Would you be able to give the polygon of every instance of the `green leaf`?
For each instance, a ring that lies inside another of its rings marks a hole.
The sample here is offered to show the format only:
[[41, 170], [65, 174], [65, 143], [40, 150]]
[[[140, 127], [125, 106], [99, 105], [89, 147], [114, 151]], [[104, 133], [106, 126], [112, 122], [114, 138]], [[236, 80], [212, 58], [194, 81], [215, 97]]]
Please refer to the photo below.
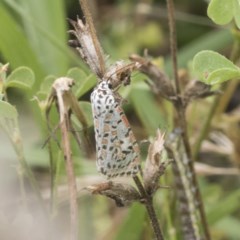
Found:
[[223, 82], [226, 81], [240, 77], [240, 70], [236, 70], [227, 68], [223, 68], [212, 72], [208, 77], [206, 83], [209, 84], [213, 85], [214, 84], [218, 84]]
[[34, 73], [33, 72], [30, 68], [26, 67], [20, 67], [16, 69], [7, 77], [6, 84], [6, 88], [11, 87], [23, 88], [27, 88], [29, 89], [33, 86], [35, 79]]
[[17, 22], [13, 18], [11, 13], [8, 13], [7, 9], [4, 6], [0, 0], [0, 48], [1, 56], [7, 61], [11, 63], [11, 68], [15, 68], [21, 66], [27, 66], [31, 68], [38, 77], [44, 75], [43, 69], [42, 69], [40, 64], [37, 59], [35, 54], [32, 49], [32, 47], [24, 35], [23, 31]]
[[235, 1], [234, 14], [235, 21], [238, 28], [240, 29], [240, 1], [238, 0], [239, 1]]
[[230, 23], [230, 22], [234, 17], [235, 22], [239, 29], [240, 27], [240, 18], [239, 14], [240, 10], [240, 4], [239, 0], [227, 0], [229, 1], [223, 0], [212, 0], [209, 5], [207, 11], [208, 15], [216, 24], [223, 25]]
[[57, 77], [52, 75], [47, 76], [44, 80], [43, 80], [41, 85], [40, 86], [40, 92], [38, 93], [45, 93], [43, 94], [48, 95], [51, 91], [53, 82], [57, 79]]
[[212, 0], [209, 5], [207, 11], [208, 16], [216, 23], [222, 25], [224, 25], [230, 22], [232, 19], [234, 15], [233, 9], [234, 11], [234, 6], [235, 0]]
[[129, 210], [127, 218], [125, 220], [121, 226], [114, 240], [121, 240], [126, 239], [137, 240], [141, 239], [141, 234], [142, 234], [145, 223], [145, 212], [144, 207], [138, 204], [133, 204]]
[[84, 83], [84, 79], [85, 80], [87, 76], [85, 72], [81, 69], [76, 67], [77, 68], [74, 68], [70, 69], [67, 73], [67, 77], [74, 79], [76, 85], [79, 86], [80, 86], [83, 81]]
[[96, 76], [92, 74], [88, 74], [88, 76], [82, 69], [78, 68], [73, 68], [68, 71], [67, 76], [75, 80], [75, 84], [73, 88], [73, 91], [78, 99], [80, 97], [84, 94], [91, 89], [96, 85]]
[[199, 79], [207, 84], [218, 84], [231, 79], [236, 78], [240, 76], [240, 68], [239, 68], [226, 58], [223, 56], [215, 52], [211, 51], [202, 51], [195, 55], [195, 56], [193, 60], [193, 70]]
[[70, 69], [67, 73], [67, 77], [71, 78], [73, 79], [75, 84], [74, 84], [73, 88], [72, 88], [74, 92], [78, 91], [78, 90], [82, 85], [87, 77], [86, 73], [81, 69], [76, 67], [77, 68], [74, 68]]
[[11, 119], [12, 119], [16, 120], [18, 116], [18, 114], [16, 108], [7, 102], [3, 101], [0, 100], [0, 120], [4, 118]]
[[8, 5], [15, 11], [19, 14], [22, 23], [29, 41], [31, 44], [35, 53], [39, 57], [40, 61], [47, 73], [59, 74], [63, 74], [67, 71], [69, 58], [68, 59], [63, 51], [59, 49], [59, 45], [63, 48], [67, 48], [67, 24], [65, 12], [64, 1], [62, 0], [51, 0], [53, 1], [43, 0], [35, 2], [31, 0], [19, 0], [18, 2], [10, 0], [7, 1], [5, 0], [7, 5]]

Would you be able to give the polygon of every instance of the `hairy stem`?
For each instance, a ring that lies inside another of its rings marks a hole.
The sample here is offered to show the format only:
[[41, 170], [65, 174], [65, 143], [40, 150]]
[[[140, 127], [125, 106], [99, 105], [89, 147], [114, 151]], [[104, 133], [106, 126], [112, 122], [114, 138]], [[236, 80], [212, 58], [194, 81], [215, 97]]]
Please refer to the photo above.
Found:
[[170, 39], [170, 47], [172, 60], [174, 76], [175, 85], [175, 89], [178, 96], [180, 93], [180, 87], [178, 75], [178, 71], [177, 54], [177, 49], [176, 32], [175, 19], [174, 8], [174, 4], [172, 0], [167, 0], [168, 18], [169, 23]]
[[153, 201], [152, 196], [147, 193], [139, 178], [137, 176], [133, 177], [133, 178], [138, 189], [142, 197], [148, 213], [151, 223], [153, 229], [157, 240], [164, 240], [162, 233], [157, 217], [153, 204]]
[[189, 160], [188, 165], [189, 171], [192, 176], [191, 181], [192, 179], [192, 184], [196, 190], [196, 194], [195, 196], [198, 203], [201, 222], [202, 224], [205, 237], [208, 240], [210, 239], [210, 236], [207, 222], [204, 210], [204, 207], [197, 180], [193, 164], [191, 150], [188, 137], [186, 121], [185, 114], [185, 110], [181, 96], [181, 92], [178, 75], [177, 70], [178, 72], [177, 59], [177, 50], [176, 31], [174, 15], [174, 5], [173, 0], [167, 0], [168, 14], [169, 25], [170, 35], [170, 39], [171, 53], [173, 65], [174, 79], [175, 84], [176, 94], [178, 101], [175, 102], [175, 107], [177, 112], [178, 126], [179, 124], [182, 130], [182, 138], [186, 153]]

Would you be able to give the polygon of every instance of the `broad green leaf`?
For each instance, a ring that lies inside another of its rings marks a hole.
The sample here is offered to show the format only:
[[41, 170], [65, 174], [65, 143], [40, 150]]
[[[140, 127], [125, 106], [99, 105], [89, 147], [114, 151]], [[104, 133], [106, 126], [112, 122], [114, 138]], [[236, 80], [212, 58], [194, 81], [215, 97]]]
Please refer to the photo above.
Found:
[[237, 25], [239, 29], [240, 27], [240, 1], [238, 0], [239, 1], [235, 1], [234, 13], [236, 25]]
[[222, 25], [228, 24], [234, 17], [235, 22], [239, 29], [240, 27], [240, 18], [239, 14], [240, 10], [240, 4], [239, 0], [227, 0], [229, 1], [223, 0], [212, 0], [209, 5], [208, 8], [207, 12], [209, 17], [217, 24]]
[[12, 119], [16, 120], [18, 116], [16, 108], [7, 102], [3, 101], [0, 101], [0, 121], [3, 118]]
[[79, 88], [81, 88], [82, 85], [87, 77], [86, 73], [81, 69], [79, 68], [74, 68], [70, 69], [67, 73], [67, 77], [74, 79], [74, 83], [75, 83], [73, 87], [73, 91], [76, 92], [77, 92]]
[[16, 69], [7, 77], [6, 84], [6, 88], [11, 87], [22, 88], [26, 88], [30, 89], [33, 85], [35, 80], [35, 77], [33, 72], [30, 68], [24, 67], [20, 67]]
[[75, 83], [74, 87], [73, 85], [73, 90], [77, 98], [81, 97], [84, 94], [96, 85], [96, 79], [95, 75], [91, 74], [86, 74], [82, 69], [78, 68], [73, 68], [68, 71], [67, 76], [74, 79]]
[[[79, 58], [67, 45], [67, 33], [66, 29], [67, 21], [65, 15], [65, 8], [63, 0], [55, 0], [51, 1], [45, 0], [36, 2], [36, 3], [29, 0], [22, 0], [18, 1], [10, 0], [4, 0], [5, 4], [9, 7], [4, 11], [9, 11], [9, 9], [20, 16], [25, 28], [30, 42], [33, 47], [35, 52], [41, 60], [41, 66], [43, 66], [46, 72], [50, 74], [62, 75], [66, 73], [68, 66], [69, 60], [82, 67], [80, 68], [86, 69], [86, 66]], [[34, 73], [36, 70], [33, 67]]]
[[204, 82], [208, 84], [215, 84], [223, 82], [240, 76], [240, 69], [225, 57], [215, 52], [211, 51], [202, 51], [195, 55], [195, 56], [193, 60], [193, 70], [199, 79]]
[[216, 84], [223, 83], [221, 82], [227, 81], [231, 79], [235, 79], [239, 77], [240, 77], [240, 70], [236, 70], [227, 68], [224, 68], [214, 71], [210, 74], [209, 75], [206, 82], [208, 84], [212, 84], [210, 85]]
[[34, 53], [30, 44], [24, 35], [23, 31], [19, 25], [12, 17], [11, 13], [9, 13], [0, 1], [0, 49], [1, 55], [6, 61], [10, 62], [13, 69], [20, 66], [25, 66], [29, 67], [33, 70], [37, 77], [42, 77], [44, 74], [44, 72]]
[[[58, 49], [58, 44], [64, 44], [67, 48], [67, 22], [65, 13], [64, 2], [63, 0], [43, 0], [39, 1], [25, 0], [19, 0], [17, 4], [11, 1], [20, 14], [27, 36], [32, 45], [35, 52], [44, 67], [48, 73], [55, 74], [63, 74], [67, 71], [68, 65], [69, 60], [64, 53]], [[53, 43], [51, 37], [48, 36], [50, 35], [59, 43], [57, 44]], [[43, 33], [41, 29], [45, 29]]]
[[87, 76], [85, 72], [81, 69], [76, 67], [77, 68], [74, 68], [70, 69], [67, 73], [67, 77], [74, 79], [76, 85], [80, 85], [85, 79]]
[[116, 236], [114, 239], [115, 240], [121, 240], [126, 239], [137, 240], [141, 239], [141, 235], [143, 231], [145, 223], [145, 211], [144, 207], [139, 204], [133, 204], [129, 210], [128, 215], [125, 220], [120, 227]]
[[210, 18], [216, 23], [222, 25], [229, 23], [232, 19], [234, 15], [234, 11], [233, 13], [234, 8], [234, 4], [236, 0], [212, 0], [209, 5], [208, 8], [207, 13]]

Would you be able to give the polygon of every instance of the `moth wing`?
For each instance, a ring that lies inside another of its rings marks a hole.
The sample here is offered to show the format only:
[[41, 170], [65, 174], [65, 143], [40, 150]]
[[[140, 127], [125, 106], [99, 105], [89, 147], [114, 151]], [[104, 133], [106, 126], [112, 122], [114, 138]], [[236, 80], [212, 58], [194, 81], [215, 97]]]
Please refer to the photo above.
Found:
[[118, 176], [131, 175], [136, 175], [139, 170], [139, 148], [128, 121], [121, 107], [116, 102], [104, 115], [100, 125], [99, 123], [99, 131], [104, 134], [98, 138], [97, 145], [98, 151], [97, 162], [98, 170], [110, 178]]

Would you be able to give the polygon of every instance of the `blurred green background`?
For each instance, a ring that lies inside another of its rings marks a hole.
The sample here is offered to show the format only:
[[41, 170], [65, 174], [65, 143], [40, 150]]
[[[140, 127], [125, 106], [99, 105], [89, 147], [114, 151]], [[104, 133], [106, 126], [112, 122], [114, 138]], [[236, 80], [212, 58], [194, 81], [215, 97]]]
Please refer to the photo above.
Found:
[[[9, 73], [22, 65], [33, 69], [35, 81], [31, 89], [8, 88], [8, 101], [17, 107], [19, 123], [25, 158], [33, 170], [45, 200], [49, 203], [50, 181], [48, 148], [41, 148], [48, 135], [46, 128], [46, 121], [42, 115], [41, 106], [33, 97], [37, 96], [40, 102], [44, 100], [51, 89], [52, 80], [64, 75], [79, 77], [75, 93], [82, 103], [89, 122], [90, 136], [94, 139], [89, 99], [89, 95], [97, 80], [82, 61], [76, 51], [68, 46], [68, 40], [73, 38], [67, 32], [71, 27], [66, 18], [75, 19], [77, 15], [82, 16], [78, 0], [0, 0], [0, 63], [10, 63]], [[166, 5], [165, 1], [142, 0], [137, 1], [99, 0], [89, 2], [100, 41], [110, 62], [121, 59], [126, 60], [131, 53], [143, 54], [144, 49], [148, 49], [149, 54], [159, 66], [171, 76], [171, 65], [169, 53], [169, 36]], [[95, 152], [86, 156], [73, 141], [73, 155], [76, 174], [78, 178], [80, 222], [79, 227], [81, 240], [106, 239], [121, 239], [142, 240], [153, 239], [148, 221], [143, 207], [136, 204], [129, 208], [117, 209], [113, 202], [100, 196], [92, 196], [82, 188], [102, 180], [95, 169]], [[232, 46], [231, 26], [220, 27], [214, 24], [206, 15], [208, 1], [200, 0], [181, 0], [176, 2], [176, 18], [179, 66], [182, 71], [182, 78], [192, 78], [190, 64], [193, 57], [200, 50], [209, 49], [221, 52], [229, 56]], [[234, 170], [231, 174], [223, 173], [217, 176], [213, 173], [208, 176], [204, 173], [199, 179], [213, 240], [240, 240], [239, 178]], [[1, 184], [8, 203], [1, 220], [2, 226], [7, 227], [0, 236], [4, 239], [11, 239], [9, 234], [15, 226], [19, 229], [19, 239], [26, 239], [27, 232], [31, 229], [32, 239], [40, 239], [42, 232], [46, 232], [45, 223], [40, 221], [39, 227], [34, 225], [34, 217], [29, 213], [37, 214], [42, 211], [31, 208], [26, 212], [21, 210], [24, 205], [20, 191], [18, 158], [6, 134], [0, 133]], [[158, 127], [167, 131], [171, 130], [173, 123], [172, 107], [165, 101], [155, 96], [144, 82], [145, 76], [134, 72], [131, 86], [121, 90], [121, 94], [128, 100], [125, 110], [138, 140], [144, 140], [153, 137]], [[51, 223], [54, 230], [53, 239], [66, 239], [69, 224], [68, 209], [68, 194], [63, 160], [59, 149], [54, 145], [55, 187], [55, 207], [51, 217]], [[159, 190], [155, 200], [159, 217], [166, 239], [180, 239], [179, 233], [174, 190]], [[190, 137], [193, 138], [207, 112], [212, 101], [208, 99], [193, 106], [188, 113]], [[218, 167], [235, 167], [240, 166], [232, 161], [233, 149], [231, 153], [217, 154], [204, 153], [201, 159]], [[170, 170], [160, 184], [172, 186]], [[146, 156], [147, 148], [142, 144], [142, 159]], [[52, 115], [53, 123], [56, 118], [56, 111]]]

